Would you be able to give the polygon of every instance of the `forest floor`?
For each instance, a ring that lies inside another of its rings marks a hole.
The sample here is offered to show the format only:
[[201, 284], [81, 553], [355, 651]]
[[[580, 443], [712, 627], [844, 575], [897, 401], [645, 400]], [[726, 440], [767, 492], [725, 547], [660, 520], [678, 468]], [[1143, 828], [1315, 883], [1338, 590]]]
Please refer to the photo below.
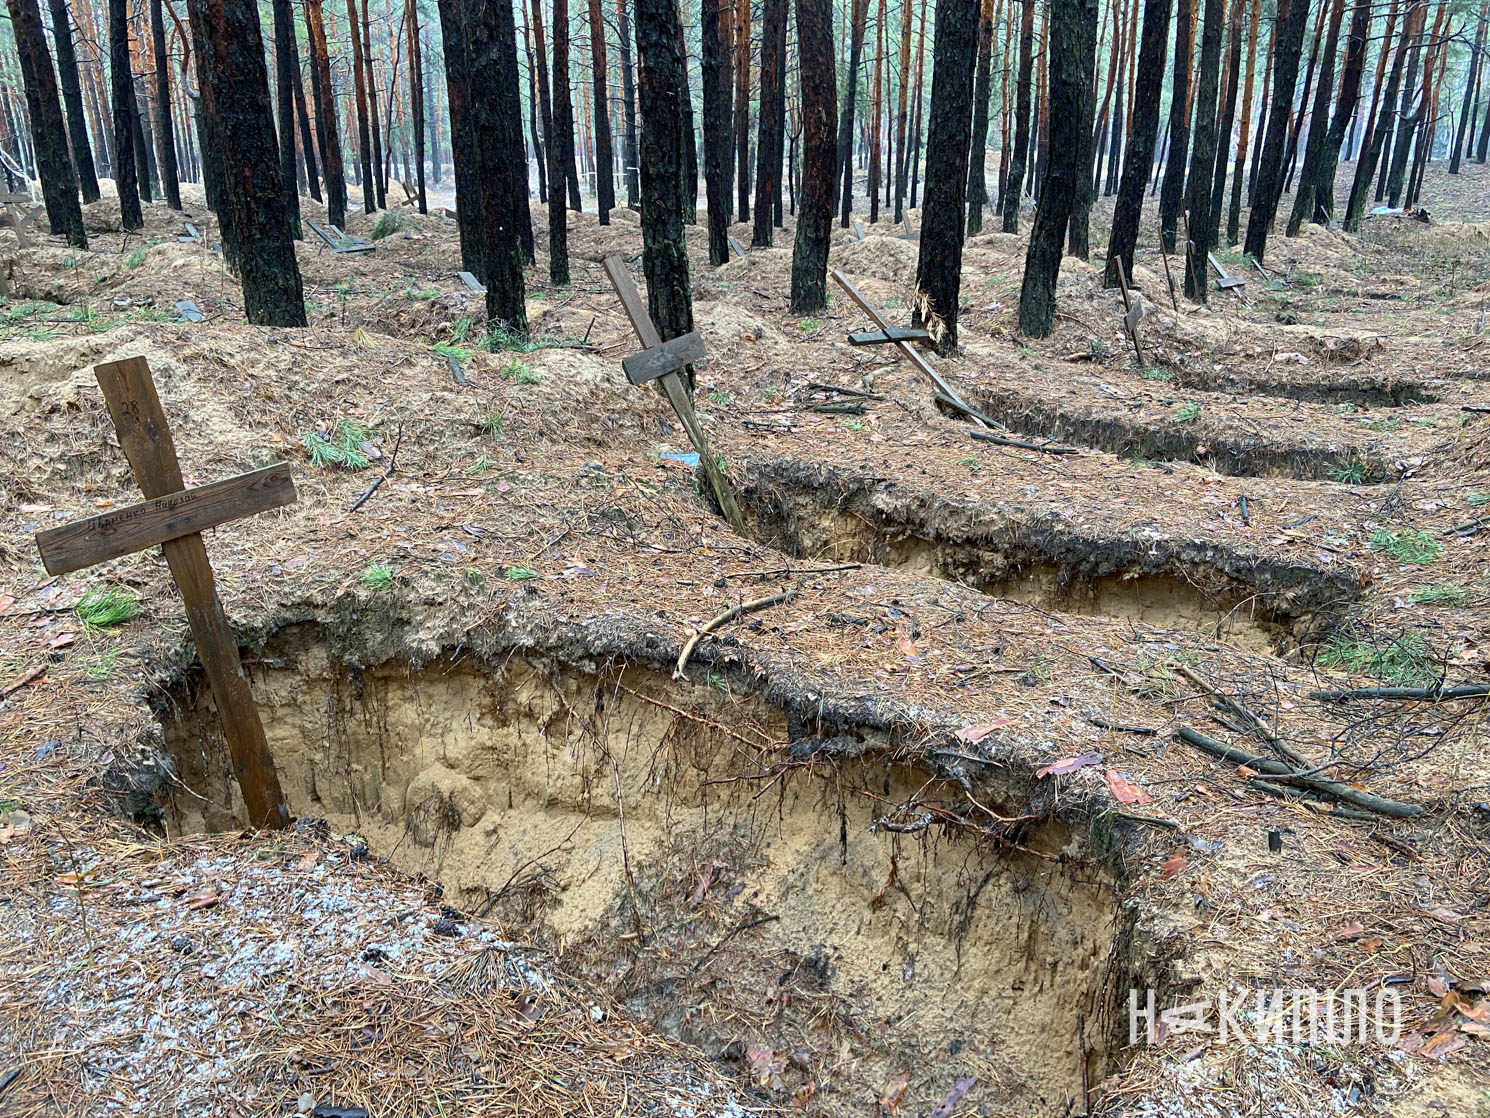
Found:
[[[122, 236], [110, 202], [90, 207], [91, 251], [0, 243], [8, 292], [0, 320], [0, 974], [0, 1109], [9, 1114], [806, 1113], [1211, 1115], [1490, 1114], [1490, 781], [1480, 699], [1318, 701], [1320, 689], [1490, 683], [1490, 168], [1433, 166], [1424, 192], [1432, 223], [1371, 218], [1359, 238], [1317, 228], [1270, 242], [1265, 272], [1221, 252], [1246, 288], [1174, 309], [1149, 223], [1133, 276], [1147, 303], [1140, 364], [1095, 266], [1063, 262], [1055, 334], [1033, 342], [1015, 331], [1024, 238], [985, 232], [965, 247], [960, 356], [931, 363], [1016, 446], [985, 442], [893, 348], [847, 345], [872, 323], [836, 286], [825, 314], [788, 314], [791, 237], [711, 269], [702, 227], [690, 227], [700, 418], [739, 495], [749, 533], [737, 536], [701, 495], [686, 438], [659, 393], [627, 384], [620, 359], [640, 348], [600, 265], [618, 251], [641, 282], [636, 214], [570, 214], [571, 285], [547, 284], [545, 211], [535, 208], [540, 266], [528, 272], [532, 343], [480, 345], [484, 302], [460, 283], [454, 222], [407, 211], [367, 254], [300, 246], [310, 329], [247, 328], [198, 195], [185, 214], [208, 238], [181, 243], [182, 215], [148, 206], [146, 235]], [[207, 544], [297, 823], [289, 833], [248, 833], [166, 566], [151, 552], [55, 579], [40, 568], [33, 533], [138, 498], [90, 367], [132, 355], [149, 359], [189, 485], [285, 459], [294, 467], [298, 503], [211, 532]], [[894, 323], [907, 323], [918, 246], [860, 215], [864, 241], [835, 226], [832, 260]], [[1259, 757], [1289, 749], [1318, 774], [1421, 813], [1356, 813], [1191, 746], [1196, 733]], [[1307, 1012], [1262, 1036], [1260, 991], [1370, 1009], [1368, 1039], [1310, 1036]], [[1130, 1045], [1130, 992], [1140, 1007], [1209, 1006]], [[75, 608], [98, 587], [139, 601], [139, 616], [107, 625]], [[732, 604], [795, 591], [704, 638], [674, 673], [688, 637]], [[1092, 246], [1105, 246], [1110, 199], [1093, 214]], [[1221, 1037], [1220, 1001], [1241, 1009]]]

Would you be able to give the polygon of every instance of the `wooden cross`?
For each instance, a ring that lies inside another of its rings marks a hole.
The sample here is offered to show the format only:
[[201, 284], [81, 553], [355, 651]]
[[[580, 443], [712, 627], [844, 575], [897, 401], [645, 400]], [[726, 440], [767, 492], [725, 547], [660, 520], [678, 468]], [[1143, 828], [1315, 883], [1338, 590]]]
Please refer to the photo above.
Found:
[[1208, 261], [1218, 274], [1217, 287], [1222, 290], [1232, 290], [1241, 302], [1246, 302], [1245, 288], [1247, 281], [1243, 277], [1229, 274], [1214, 252], [1208, 252]]
[[903, 233], [899, 235], [899, 239], [911, 241], [919, 241], [919, 234], [915, 229], [908, 214], [905, 214], [902, 221]]
[[222, 609], [201, 531], [250, 515], [294, 503], [296, 496], [288, 465], [280, 463], [189, 490], [185, 487], [167, 422], [145, 358], [131, 358], [94, 367], [123, 451], [147, 500], [36, 534], [36, 541], [47, 571], [54, 575], [71, 572], [159, 544], [186, 606], [186, 614], [202, 666], [212, 689], [251, 824], [278, 829], [289, 824], [289, 814], [259, 717], [239, 660], [236, 640]]
[[631, 383], [640, 384], [652, 379], [658, 380], [699, 456], [702, 469], [727, 520], [738, 533], [745, 534], [745, 524], [729, 482], [709, 449], [707, 440], [678, 371], [707, 354], [701, 338], [695, 331], [664, 343], [620, 255], [612, 253], [604, 257], [604, 268], [645, 351], [623, 360], [623, 366]]

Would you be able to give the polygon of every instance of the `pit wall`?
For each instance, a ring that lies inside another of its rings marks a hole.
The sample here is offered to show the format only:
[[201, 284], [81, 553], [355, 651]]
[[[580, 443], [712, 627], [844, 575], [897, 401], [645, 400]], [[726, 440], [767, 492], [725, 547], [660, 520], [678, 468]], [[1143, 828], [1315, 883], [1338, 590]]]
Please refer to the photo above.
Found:
[[[969, 806], [959, 789], [916, 764], [891, 762], [883, 743], [841, 734], [815, 747], [838, 756], [780, 773], [785, 753], [788, 730], [784, 713], [750, 696], [730, 695], [717, 677], [693, 687], [636, 666], [596, 674], [516, 654], [494, 665], [447, 654], [416, 669], [396, 660], [362, 670], [337, 661], [310, 625], [273, 640], [250, 675], [292, 813], [365, 837], [373, 854], [438, 881], [452, 906], [523, 920], [519, 933], [548, 945], [632, 1010], [725, 1059], [740, 1057], [755, 1043], [793, 1056], [776, 1081], [807, 1091], [809, 1113], [865, 1113], [893, 1075], [910, 1072], [909, 1098], [937, 1099], [963, 1074], [980, 1076], [973, 1096], [1002, 1114], [1050, 1114], [1081, 1098], [1084, 1036], [1087, 1081], [1098, 1083], [1125, 1028], [1113, 1011], [1128, 983], [1131, 914], [1120, 909], [1114, 872], [1066, 825], [1047, 821], [1021, 831], [1018, 844], [1045, 857], [935, 826], [910, 834], [871, 828], [895, 804], [913, 799]], [[165, 812], [172, 832], [239, 828], [244, 816], [206, 688], [190, 679], [155, 700], [178, 777]]]

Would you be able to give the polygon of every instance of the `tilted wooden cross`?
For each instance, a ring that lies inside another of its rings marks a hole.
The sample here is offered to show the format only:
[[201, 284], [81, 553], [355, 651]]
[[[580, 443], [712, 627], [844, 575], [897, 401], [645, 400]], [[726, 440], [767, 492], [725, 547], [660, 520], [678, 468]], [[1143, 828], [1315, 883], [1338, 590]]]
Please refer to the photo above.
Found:
[[242, 671], [236, 639], [226, 620], [201, 532], [236, 519], [293, 503], [297, 497], [288, 465], [278, 463], [200, 487], [185, 487], [167, 422], [145, 358], [133, 358], [94, 367], [122, 449], [147, 500], [36, 534], [36, 541], [47, 571], [54, 575], [71, 572], [159, 544], [182, 597], [198, 655], [213, 692], [249, 818], [253, 826], [279, 828], [288, 825], [289, 814], [248, 683]]
[[687, 391], [677, 373], [689, 364], [707, 355], [701, 336], [695, 331], [664, 342], [619, 254], [609, 254], [604, 259], [604, 268], [645, 351], [623, 359], [623, 369], [631, 383], [639, 385], [659, 378], [666, 395], [700, 457], [700, 464], [725, 517], [736, 531], [744, 535], [745, 525], [731, 486], [711, 452]]
[[1115, 255], [1113, 259], [1126, 312], [1123, 320], [1125, 329], [1134, 347], [1136, 358], [1140, 368], [1145, 367], [1139, 332], [1141, 324], [1148, 312], [1141, 295], [1130, 291], [1121, 258]]

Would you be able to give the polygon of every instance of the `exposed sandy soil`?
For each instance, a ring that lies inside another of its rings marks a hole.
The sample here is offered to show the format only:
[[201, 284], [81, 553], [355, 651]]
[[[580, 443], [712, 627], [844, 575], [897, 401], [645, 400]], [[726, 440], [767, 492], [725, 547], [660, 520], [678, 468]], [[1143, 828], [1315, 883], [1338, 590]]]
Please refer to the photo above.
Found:
[[[1066, 455], [981, 442], [894, 351], [845, 344], [868, 320], [842, 292], [810, 320], [786, 313], [791, 237], [712, 270], [701, 228], [689, 228], [697, 322], [711, 354], [698, 368], [697, 409], [746, 509], [749, 539], [730, 532], [675, 454], [691, 449], [660, 395], [625, 383], [619, 360], [638, 348], [599, 262], [641, 251], [634, 213], [569, 215], [573, 285], [547, 285], [541, 212], [529, 304], [536, 350], [478, 350], [483, 303], [459, 283], [454, 223], [415, 215], [365, 255], [299, 250], [313, 324], [304, 332], [243, 327], [239, 292], [208, 243], [178, 243], [180, 216], [152, 206], [146, 237], [125, 239], [100, 203], [91, 252], [0, 242], [12, 295], [0, 314], [0, 467], [9, 503], [0, 540], [0, 904], [0, 1030], [18, 1059], [0, 1067], [0, 1101], [17, 1114], [68, 1112], [294, 1113], [302, 1099], [431, 1114], [539, 1083], [527, 1109], [651, 1113], [674, 1093], [694, 1107], [1020, 1114], [1474, 1114], [1487, 1103], [1485, 760], [1478, 702], [1316, 702], [1320, 686], [1486, 682], [1490, 390], [1482, 316], [1490, 280], [1490, 175], [1471, 165], [1457, 182], [1431, 168], [1426, 204], [1450, 225], [1371, 221], [1359, 239], [1318, 228], [1275, 241], [1245, 292], [1175, 309], [1147, 238], [1134, 277], [1150, 306], [1140, 368], [1121, 329], [1121, 298], [1078, 260], [1063, 265], [1056, 333], [1036, 343], [1014, 333], [1023, 238], [990, 232], [967, 244], [960, 356], [933, 363], [1009, 440], [1076, 448]], [[38, 567], [33, 532], [137, 499], [90, 366], [133, 354], [149, 358], [190, 485], [283, 459], [295, 469], [297, 504], [213, 532], [207, 543], [295, 815], [293, 836], [249, 835], [164, 564], [151, 552], [53, 580]], [[1389, 990], [1402, 999], [1397, 1043], [1240, 1042], [1175, 1029], [1162, 1045], [1128, 1047], [1128, 989], [1154, 988], [1161, 1008], [1252, 989]], [[1187, 745], [1182, 727], [1271, 758], [1270, 734], [1332, 779], [1423, 810], [1408, 818], [1344, 816]], [[867, 226], [863, 243], [836, 230], [832, 263], [899, 323], [912, 297], [917, 245]], [[94, 585], [137, 594], [143, 615], [103, 632], [85, 629], [71, 608]], [[688, 635], [732, 604], [792, 589], [797, 595], [701, 640], [679, 682], [669, 677]], [[367, 429], [365, 469], [313, 465], [307, 446], [345, 421]]]

